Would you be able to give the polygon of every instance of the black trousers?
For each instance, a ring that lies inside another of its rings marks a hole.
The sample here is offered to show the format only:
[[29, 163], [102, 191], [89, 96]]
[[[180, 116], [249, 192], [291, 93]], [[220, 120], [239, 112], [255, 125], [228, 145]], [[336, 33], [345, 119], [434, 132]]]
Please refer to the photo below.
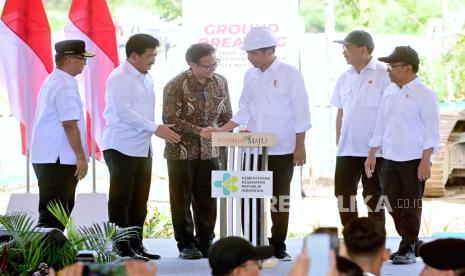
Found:
[[[215, 237], [214, 230], [217, 212], [217, 199], [211, 197], [211, 170], [219, 170], [219, 163], [217, 158], [208, 160], [167, 160], [169, 180], [170, 205], [175, 238], [180, 251], [190, 244], [196, 244], [202, 252], [207, 250], [213, 239]], [[191, 212], [191, 205], [192, 205], [193, 216]], [[194, 235], [194, 227], [195, 229], [195, 238]]]
[[410, 243], [417, 241], [419, 233], [421, 221], [422, 203], [422, 199], [426, 182], [418, 180], [417, 173], [420, 159], [410, 161], [399, 162], [388, 160], [384, 160], [383, 165], [383, 174], [382, 178], [383, 188], [383, 192], [387, 197], [390, 206], [386, 206], [394, 221], [397, 232], [402, 237], [402, 241]]
[[[290, 184], [292, 180], [294, 170], [293, 159], [293, 154], [289, 154], [285, 155], [268, 155], [268, 170], [273, 172], [273, 197], [270, 203], [272, 225], [271, 230], [271, 238], [269, 238], [269, 243], [274, 246], [275, 250], [286, 250], [285, 242], [288, 230], [288, 226], [290, 206]], [[260, 207], [257, 201], [257, 232], [259, 228], [258, 222], [259, 222]], [[249, 199], [250, 213], [249, 217], [251, 222], [252, 216], [252, 201], [255, 199]], [[252, 223], [250, 223], [249, 233], [252, 235]], [[261, 166], [261, 155], [258, 164], [259, 169]], [[258, 245], [263, 243], [257, 237]], [[253, 162], [253, 157], [252, 155], [251, 162]]]
[[338, 199], [339, 211], [341, 222], [343, 226], [358, 217], [356, 197], [359, 181], [362, 180], [363, 192], [362, 194], [368, 208], [368, 217], [375, 219], [384, 225], [385, 221], [385, 214], [384, 209], [379, 207], [380, 197], [382, 193], [381, 182], [382, 168], [383, 158], [376, 158], [376, 165], [373, 177], [369, 179], [366, 175], [364, 165], [367, 157], [338, 156], [336, 160], [335, 181], [335, 195]]
[[76, 165], [66, 165], [60, 164], [59, 159], [56, 163], [38, 164], [32, 164], [38, 180], [39, 192], [39, 204], [38, 208], [39, 214], [38, 226], [45, 227], [50, 227], [57, 228], [64, 231], [64, 225], [48, 211], [47, 207], [49, 203], [58, 201], [59, 200], [69, 215], [72, 211], [75, 203], [75, 192], [78, 181], [74, 175], [76, 170]]
[[152, 157], [134, 157], [126, 155], [116, 150], [110, 149], [103, 152], [105, 160], [109, 170], [110, 176], [109, 201], [108, 202], [109, 220], [119, 226], [124, 227], [137, 226], [142, 230], [147, 213], [147, 203], [150, 191], [152, 164]]

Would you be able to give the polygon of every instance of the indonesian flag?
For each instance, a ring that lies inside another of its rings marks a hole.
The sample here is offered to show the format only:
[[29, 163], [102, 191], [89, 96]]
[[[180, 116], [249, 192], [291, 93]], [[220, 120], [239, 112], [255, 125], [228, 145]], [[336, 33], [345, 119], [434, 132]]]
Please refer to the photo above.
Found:
[[41, 0], [6, 0], [0, 22], [0, 39], [1, 43], [0, 58], [0, 85], [8, 91], [9, 102], [12, 114], [21, 122], [22, 146], [22, 153], [25, 154], [31, 140], [34, 117], [39, 91], [44, 80], [53, 70], [53, 65], [51, 47], [51, 32], [43, 5]]
[[65, 28], [65, 35], [67, 39], [77, 39], [84, 40], [86, 44], [86, 50], [96, 53], [96, 56], [87, 60], [87, 64], [82, 72], [81, 87], [85, 94], [85, 99], [87, 123], [87, 140], [89, 147], [89, 152], [92, 152], [91, 145], [93, 135], [96, 145], [96, 158], [100, 160], [101, 154], [98, 147], [101, 143], [102, 135], [105, 124], [103, 113], [105, 106], [105, 96], [106, 80], [113, 69], [119, 65], [116, 40], [115, 28], [108, 8], [105, 0], [73, 0], [71, 6], [69, 13], [69, 21]]

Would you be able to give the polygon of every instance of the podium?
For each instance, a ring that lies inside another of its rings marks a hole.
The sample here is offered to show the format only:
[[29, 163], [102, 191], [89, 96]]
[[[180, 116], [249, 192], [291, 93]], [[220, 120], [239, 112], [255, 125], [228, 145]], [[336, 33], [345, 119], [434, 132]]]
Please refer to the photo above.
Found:
[[220, 237], [231, 236], [242, 236], [255, 245], [263, 245], [267, 243], [267, 215], [268, 217], [267, 199], [273, 197], [273, 179], [272, 172], [268, 171], [268, 147], [276, 145], [276, 141], [273, 133], [250, 133], [246, 132], [236, 133], [224, 133], [214, 132], [212, 135], [212, 146], [226, 148], [227, 156], [227, 164], [226, 171], [212, 171], [212, 197], [220, 198], [219, 216], [220, 232]]

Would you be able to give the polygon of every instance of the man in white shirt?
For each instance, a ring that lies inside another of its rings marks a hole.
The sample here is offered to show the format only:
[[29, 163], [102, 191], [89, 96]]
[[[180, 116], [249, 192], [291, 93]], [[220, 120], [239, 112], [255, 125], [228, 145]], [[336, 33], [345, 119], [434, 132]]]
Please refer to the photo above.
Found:
[[94, 54], [85, 50], [85, 42], [81, 40], [65, 40], [55, 44], [56, 53], [55, 58], [56, 68], [46, 79], [41, 87], [39, 99], [34, 122], [31, 147], [31, 162], [38, 179], [39, 193], [39, 215], [38, 226], [64, 229], [64, 225], [49, 212], [47, 208], [49, 203], [59, 201], [70, 215], [74, 206], [76, 184], [87, 174], [88, 164], [88, 155], [85, 134], [85, 125], [82, 101], [79, 93], [77, 81], [74, 77], [82, 72], [88, 57], [93, 57]]
[[[364, 172], [364, 165], [369, 149], [368, 143], [373, 134], [379, 104], [384, 90], [390, 83], [385, 67], [372, 56], [374, 45], [372, 37], [368, 32], [361, 30], [356, 30], [349, 33], [344, 40], [334, 41], [343, 45], [343, 54], [347, 63], [353, 65], [339, 77], [330, 103], [338, 109], [336, 120], [336, 142], [338, 146], [335, 174], [335, 195], [338, 199], [340, 219], [343, 226], [358, 217], [356, 198], [359, 180], [362, 180], [364, 202], [368, 209], [368, 217], [375, 219], [384, 225], [385, 217], [384, 209], [379, 205], [381, 192], [379, 169], [371, 179], [367, 178]], [[377, 166], [381, 166], [381, 158], [378, 154], [378, 158]]]
[[362, 268], [365, 276], [374, 275], [379, 276], [381, 273], [381, 268], [384, 262], [389, 259], [390, 250], [385, 248], [386, 238], [386, 231], [383, 224], [377, 223], [379, 222], [371, 218], [362, 217], [360, 218], [356, 218], [352, 220], [347, 224], [345, 226], [343, 230], [344, 243], [347, 251], [348, 258]]
[[126, 61], [112, 71], [107, 81], [106, 90], [106, 107], [104, 113], [106, 124], [103, 134], [102, 150], [110, 173], [110, 184], [108, 208], [110, 221], [121, 227], [138, 227], [138, 236], [130, 239], [129, 243], [124, 241], [119, 242], [114, 246], [119, 255], [144, 259], [160, 259], [159, 255], [148, 253], [142, 243], [142, 231], [147, 211], [147, 204], [151, 180], [152, 160], [151, 139], [153, 134], [172, 143], [177, 143], [181, 140], [179, 136], [169, 128], [175, 125], [157, 125], [154, 121], [154, 115], [155, 97], [152, 79], [148, 71], [154, 63], [159, 42], [156, 38], [146, 34], [136, 34], [129, 38], [126, 44]]
[[[271, 132], [276, 136], [277, 144], [269, 149], [268, 169], [273, 172], [273, 196], [276, 203], [280, 202], [289, 207], [290, 183], [292, 179], [294, 166], [301, 166], [306, 162], [305, 139], [305, 132], [311, 128], [310, 119], [309, 102], [302, 75], [297, 68], [278, 59], [274, 53], [278, 41], [269, 27], [254, 27], [248, 33], [241, 48], [247, 52], [248, 59], [254, 67], [248, 70], [245, 75], [243, 89], [239, 103], [239, 110], [231, 120], [222, 127], [216, 130], [223, 131], [229, 131], [238, 126], [246, 126], [250, 132]], [[275, 247], [275, 255], [278, 259], [287, 260], [292, 259], [286, 252], [285, 242], [288, 226], [289, 210], [280, 210], [279, 203], [271, 206], [272, 236], [268, 241]]]
[[376, 154], [380, 147], [384, 159], [382, 166], [382, 180], [383, 194], [387, 196], [390, 207], [388, 211], [392, 215], [396, 229], [402, 239], [398, 251], [393, 258], [393, 264], [410, 264], [416, 262], [415, 253], [419, 242], [418, 237], [421, 221], [422, 198], [424, 190], [425, 181], [430, 177], [431, 169], [430, 157], [437, 149], [440, 141], [438, 100], [435, 92], [423, 84], [417, 75], [419, 64], [419, 58], [415, 50], [408, 46], [399, 46], [387, 57], [379, 58], [380, 61], [388, 63], [388, 69], [389, 76], [393, 83], [386, 88], [380, 105], [374, 134], [369, 143], [370, 149], [365, 165], [365, 170], [368, 177], [372, 177], [376, 169]]

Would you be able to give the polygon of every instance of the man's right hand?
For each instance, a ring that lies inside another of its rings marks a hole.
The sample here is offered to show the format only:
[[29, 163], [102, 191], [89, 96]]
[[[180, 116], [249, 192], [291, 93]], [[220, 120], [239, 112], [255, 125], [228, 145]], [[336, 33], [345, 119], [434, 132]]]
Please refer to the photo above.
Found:
[[175, 124], [166, 124], [164, 125], [159, 125], [154, 133], [157, 136], [171, 143], [176, 144], [180, 142], [182, 140], [181, 139], [180, 135], [179, 135], [169, 128], [171, 128], [175, 126]]
[[84, 158], [78, 158], [77, 161], [76, 166], [76, 170], [74, 175], [78, 180], [78, 181], [83, 179], [86, 175], [88, 170], [88, 164], [86, 159]]

